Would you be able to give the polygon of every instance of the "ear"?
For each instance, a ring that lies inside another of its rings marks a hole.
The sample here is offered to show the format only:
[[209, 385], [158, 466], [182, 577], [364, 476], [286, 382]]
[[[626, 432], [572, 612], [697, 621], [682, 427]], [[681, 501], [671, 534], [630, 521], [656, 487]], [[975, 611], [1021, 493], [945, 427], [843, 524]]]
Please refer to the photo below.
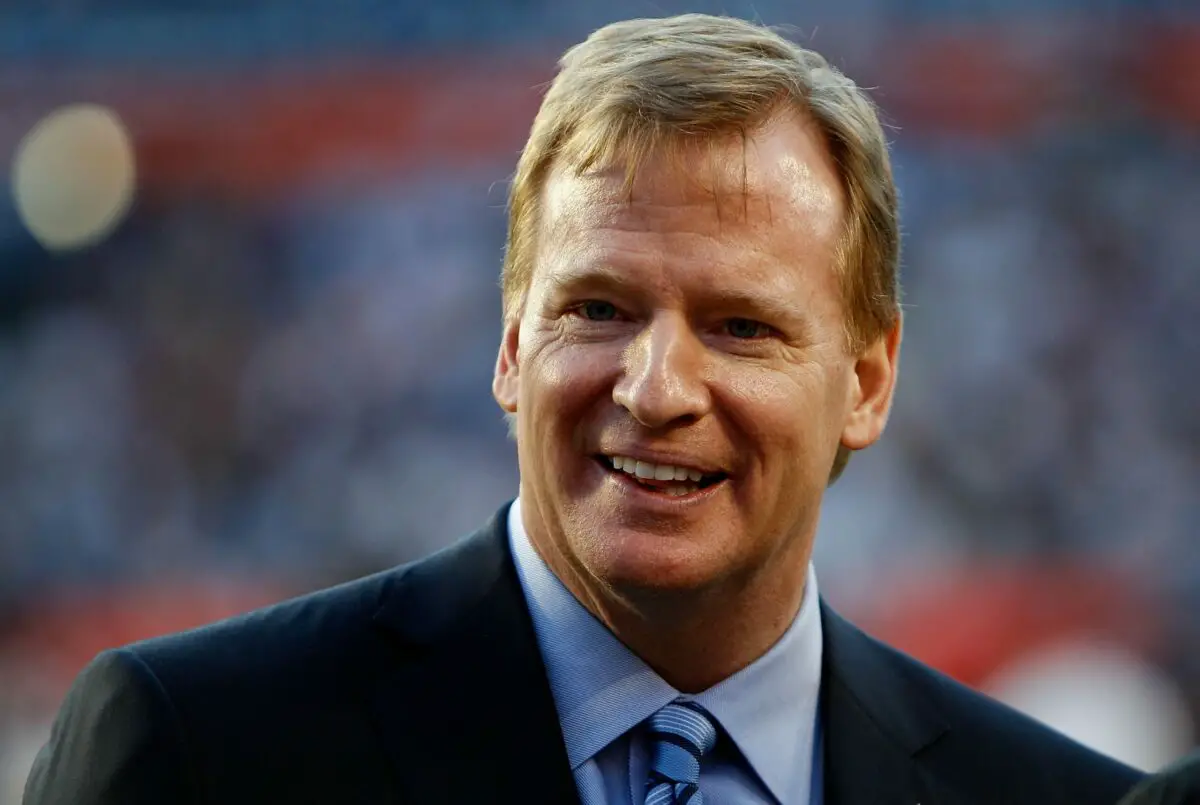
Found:
[[852, 381], [851, 400], [852, 406], [841, 437], [841, 444], [851, 450], [861, 450], [873, 444], [883, 433], [891, 407], [896, 384], [903, 323], [901, 315], [891, 330], [866, 349], [856, 360]]
[[519, 318], [512, 317], [506, 320], [498, 352], [492, 387], [494, 397], [501, 408], [509, 414], [516, 413], [519, 394]]

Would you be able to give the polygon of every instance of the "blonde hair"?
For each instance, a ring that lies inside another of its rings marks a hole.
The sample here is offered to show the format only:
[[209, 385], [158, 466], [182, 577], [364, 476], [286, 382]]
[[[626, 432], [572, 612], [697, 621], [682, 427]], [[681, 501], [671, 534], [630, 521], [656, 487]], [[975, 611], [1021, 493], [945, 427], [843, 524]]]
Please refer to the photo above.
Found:
[[[632, 187], [639, 165], [652, 154], [678, 155], [687, 146], [731, 135], [745, 136], [781, 112], [794, 111], [814, 122], [824, 137], [843, 184], [847, 222], [837, 247], [837, 267], [846, 311], [846, 347], [856, 354], [892, 329], [900, 316], [898, 201], [883, 130], [874, 104], [864, 92], [817, 53], [797, 45], [764, 26], [734, 18], [689, 13], [669, 18], [628, 20], [607, 25], [565, 52], [535, 119], [510, 189], [508, 233], [502, 276], [505, 320], [520, 315], [534, 269], [542, 190], [552, 169], [566, 166], [579, 173], [623, 164], [627, 190]], [[831, 473], [831, 482], [841, 474], [850, 452], [841, 447]]]

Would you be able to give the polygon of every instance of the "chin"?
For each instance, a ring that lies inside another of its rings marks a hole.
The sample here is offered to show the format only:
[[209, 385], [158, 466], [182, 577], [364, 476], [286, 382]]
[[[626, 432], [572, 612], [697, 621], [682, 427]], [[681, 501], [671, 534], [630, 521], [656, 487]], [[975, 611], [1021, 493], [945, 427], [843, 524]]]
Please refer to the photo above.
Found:
[[590, 571], [613, 590], [630, 593], [699, 591], [712, 586], [726, 575], [719, 559], [722, 553], [697, 534], [664, 534], [625, 528], [612, 530], [597, 538], [591, 549]]

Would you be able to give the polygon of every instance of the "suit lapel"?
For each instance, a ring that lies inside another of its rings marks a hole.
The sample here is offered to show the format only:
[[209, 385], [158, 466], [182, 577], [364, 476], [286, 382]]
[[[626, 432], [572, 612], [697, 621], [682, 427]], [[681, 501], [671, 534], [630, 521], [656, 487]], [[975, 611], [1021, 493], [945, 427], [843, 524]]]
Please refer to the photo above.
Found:
[[374, 683], [373, 701], [380, 731], [402, 786], [411, 802], [464, 803], [489, 802], [566, 803], [578, 801], [557, 715], [531, 621], [508, 548], [505, 507], [484, 529], [452, 548], [407, 570], [386, 595], [375, 620], [394, 640], [398, 663]]
[[870, 639], [822, 603], [822, 618], [825, 641], [822, 700], [825, 749], [824, 805], [942, 805], [953, 801], [921, 765], [916, 756], [948, 730], [926, 699], [908, 686], [889, 662], [888, 649]]

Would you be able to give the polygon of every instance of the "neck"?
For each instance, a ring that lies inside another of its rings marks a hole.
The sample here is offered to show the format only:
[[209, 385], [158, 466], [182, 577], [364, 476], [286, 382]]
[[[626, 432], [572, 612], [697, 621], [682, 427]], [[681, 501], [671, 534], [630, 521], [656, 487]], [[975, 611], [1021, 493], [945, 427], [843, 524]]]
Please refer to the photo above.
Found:
[[600, 601], [588, 607], [623, 642], [673, 687], [683, 693], [699, 693], [730, 677], [764, 655], [784, 634], [796, 617], [803, 599], [806, 576], [800, 576], [789, 589], [769, 592], [752, 586], [740, 595], [704, 594], [674, 594], [665, 602], [662, 595], [643, 596], [636, 593], [621, 599]]
[[781, 556], [766, 564], [772, 571], [785, 566], [793, 572], [783, 573], [764, 571], [723, 582], [702, 590], [613, 590], [605, 587], [561, 554], [531, 538], [534, 548], [568, 590], [619, 639], [678, 692], [697, 694], [728, 678], [764, 655], [783, 635], [797, 615], [804, 597], [812, 540], [802, 540], [801, 556]]

